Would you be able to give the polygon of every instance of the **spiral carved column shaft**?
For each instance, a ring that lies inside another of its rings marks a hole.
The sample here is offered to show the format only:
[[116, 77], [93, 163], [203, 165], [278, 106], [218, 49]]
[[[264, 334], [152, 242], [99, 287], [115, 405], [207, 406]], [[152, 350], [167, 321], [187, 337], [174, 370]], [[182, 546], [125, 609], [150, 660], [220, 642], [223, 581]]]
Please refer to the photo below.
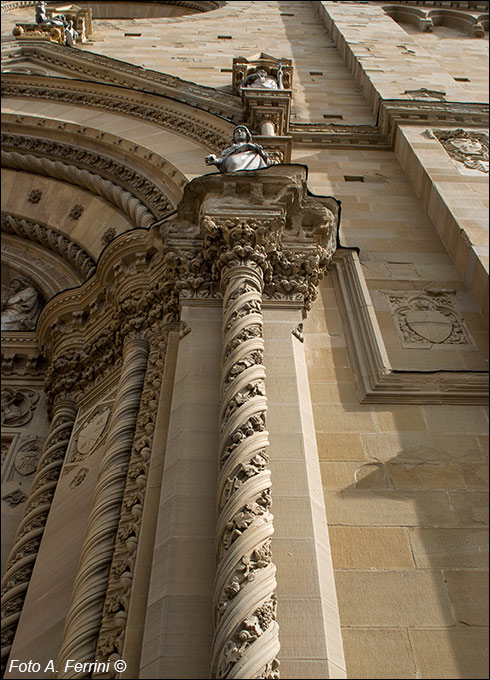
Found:
[[110, 429], [102, 462], [77, 573], [73, 588], [72, 600], [66, 620], [61, 648], [55, 665], [60, 671], [58, 677], [84, 677], [71, 670], [64, 672], [67, 659], [74, 659], [78, 662], [91, 662], [95, 661], [96, 643], [101, 621], [103, 604], [108, 582], [108, 573], [113, 555], [113, 545], [118, 525], [127, 471], [148, 357], [148, 345], [145, 339], [139, 337], [126, 340], [123, 352], [123, 366], [112, 415]]
[[271, 475], [268, 466], [268, 434], [265, 428], [266, 401], [264, 379], [262, 321], [261, 308], [263, 281], [261, 268], [252, 263], [227, 267], [222, 271], [223, 299], [223, 347], [221, 375], [222, 400], [220, 418], [220, 467], [218, 483], [217, 572], [214, 597], [216, 617], [216, 627], [213, 647], [212, 678], [278, 678], [278, 664], [276, 657], [279, 649], [278, 625], [275, 619], [276, 595], [276, 570], [271, 558], [272, 515], [269, 510], [271, 502]]
[[53, 417], [50, 428], [25, 507], [23, 516], [17, 530], [14, 545], [9, 555], [6, 572], [2, 580], [2, 598], [1, 602], [2, 614], [2, 667], [5, 667], [15, 634], [46, 523], [75, 420], [76, 410], [74, 401], [66, 399], [55, 404]]

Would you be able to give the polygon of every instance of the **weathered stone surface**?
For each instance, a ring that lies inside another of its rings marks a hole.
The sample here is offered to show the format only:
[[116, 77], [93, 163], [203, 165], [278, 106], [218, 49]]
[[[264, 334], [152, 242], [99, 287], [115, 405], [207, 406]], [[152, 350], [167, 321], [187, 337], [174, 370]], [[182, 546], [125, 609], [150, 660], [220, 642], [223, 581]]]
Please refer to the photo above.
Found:
[[[455, 621], [442, 573], [435, 571], [393, 571], [337, 571], [337, 584], [342, 626], [372, 626], [381, 628], [427, 626], [452, 626]], [[403, 595], [410, 591], [410, 599]]]
[[399, 528], [349, 527], [331, 526], [329, 532], [334, 565], [335, 569], [409, 569], [414, 568], [414, 562], [411, 551], [407, 528]]
[[488, 530], [479, 528], [465, 529], [422, 528], [408, 530], [415, 563], [418, 568], [488, 568]]
[[[325, 501], [329, 523], [335, 525], [405, 526], [454, 526], [454, 514], [446, 493], [439, 491], [397, 491], [389, 489], [370, 490], [364, 489], [350, 489], [339, 491], [325, 491]], [[467, 512], [473, 512], [473, 507], [469, 498]], [[483, 513], [484, 499], [481, 499], [482, 505], [481, 513]]]
[[402, 629], [392, 628], [385, 628], [381, 629], [352, 627], [343, 629], [344, 644], [348, 663], [348, 677], [361, 679], [384, 678], [410, 678], [415, 677], [415, 666], [412, 656], [412, 652], [407, 631]]
[[459, 466], [454, 464], [401, 464], [397, 462], [396, 463], [387, 465], [390, 478], [394, 487], [404, 489], [461, 489], [465, 486], [461, 471]]
[[452, 506], [453, 506], [456, 520], [456, 526], [467, 526], [471, 527], [488, 525], [489, 518], [488, 515], [488, 493], [481, 492], [455, 491], [449, 494]]
[[443, 629], [425, 628], [414, 629], [409, 631], [410, 643], [413, 651], [417, 672], [421, 678], [473, 678], [481, 680], [488, 678], [488, 628], [464, 628], [447, 628]]
[[444, 572], [449, 592], [449, 593], [458, 623], [469, 626], [488, 626], [488, 612], [489, 592], [488, 571], [464, 570], [449, 570]]

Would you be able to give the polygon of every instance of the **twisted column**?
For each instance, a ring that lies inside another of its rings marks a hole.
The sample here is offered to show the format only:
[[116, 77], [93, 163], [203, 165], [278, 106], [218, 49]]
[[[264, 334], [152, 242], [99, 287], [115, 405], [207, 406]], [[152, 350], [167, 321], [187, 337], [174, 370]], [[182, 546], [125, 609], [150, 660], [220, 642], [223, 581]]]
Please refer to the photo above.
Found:
[[261, 303], [263, 286], [263, 277], [261, 267], [252, 261], [228, 266], [223, 269], [221, 279], [224, 292], [223, 307], [223, 346], [221, 376], [222, 399], [220, 417], [220, 466], [218, 484], [217, 556], [218, 564], [214, 595], [216, 622], [212, 661], [212, 678], [278, 678], [278, 664], [276, 657], [279, 650], [278, 624], [275, 619], [276, 597], [274, 593], [276, 587], [275, 568], [271, 558], [272, 515], [269, 510], [271, 502], [271, 475], [268, 466], [268, 434], [265, 428], [267, 402], [265, 394]]
[[76, 414], [75, 400], [65, 399], [55, 403], [53, 409], [53, 417], [44, 447], [24, 510], [24, 513], [17, 530], [14, 545], [9, 555], [5, 574], [2, 580], [1, 610], [2, 614], [2, 668], [6, 665], [15, 634], [48, 516], [75, 420]]
[[74, 659], [78, 662], [91, 662], [95, 660], [96, 644], [101, 622], [102, 610], [108, 582], [108, 573], [113, 555], [113, 547], [118, 525], [128, 466], [133, 440], [148, 356], [148, 342], [141, 336], [130, 336], [125, 339], [123, 351], [123, 365], [116, 396], [105, 451], [102, 461], [77, 573], [74, 584], [71, 604], [66, 618], [61, 647], [55, 666], [59, 670], [58, 677], [70, 678], [86, 676], [71, 669], [64, 671], [67, 659]]
[[[133, 590], [133, 581], [148, 479], [149, 466], [158, 409], [167, 345], [167, 331], [162, 331], [161, 324], [157, 324], [149, 335], [149, 356], [131, 455], [128, 468], [121, 511], [104, 605], [102, 620], [97, 642], [96, 653], [97, 660], [105, 662], [123, 658], [123, 650]], [[105, 672], [103, 677], [116, 677], [116, 672], [112, 664], [109, 673]], [[138, 597], [142, 594], [140, 584]], [[100, 677], [96, 674], [92, 677]]]

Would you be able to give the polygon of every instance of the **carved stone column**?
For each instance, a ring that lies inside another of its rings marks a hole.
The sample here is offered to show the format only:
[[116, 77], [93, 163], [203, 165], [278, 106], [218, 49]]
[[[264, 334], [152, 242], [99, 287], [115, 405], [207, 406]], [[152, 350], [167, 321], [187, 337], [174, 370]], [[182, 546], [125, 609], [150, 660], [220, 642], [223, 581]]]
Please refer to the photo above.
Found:
[[[218, 224], [204, 218], [212, 242], [216, 233], [223, 234], [225, 243], [220, 244], [217, 268], [221, 270], [221, 285], [223, 293], [223, 344], [221, 370], [221, 393], [217, 536], [217, 571], [214, 596], [216, 625], [212, 659], [212, 678], [278, 678], [279, 627], [276, 621], [276, 569], [272, 561], [270, 545], [273, 532], [271, 506], [271, 475], [268, 465], [266, 420], [265, 369], [263, 362], [262, 316], [261, 307], [266, 261], [266, 252], [262, 242], [270, 225], [264, 220], [254, 218], [248, 221], [224, 220]], [[219, 246], [215, 241], [209, 251]]]
[[[100, 661], [114, 661], [121, 658], [129, 665], [130, 659], [123, 654], [123, 650], [130, 608], [136, 564], [137, 550], [139, 544], [151, 453], [156, 422], [166, 354], [168, 330], [161, 324], [155, 324], [148, 336], [149, 344], [149, 355], [131, 455], [125, 485], [121, 513], [113, 553], [112, 562], [103, 610], [102, 621], [96, 647], [96, 658]], [[116, 677], [116, 672], [111, 665], [110, 677]], [[108, 677], [107, 672], [101, 677]]]
[[17, 530], [15, 542], [8, 559], [6, 572], [2, 581], [2, 598], [1, 602], [2, 612], [2, 667], [5, 667], [15, 634], [46, 523], [76, 416], [75, 397], [66, 396], [56, 401], [53, 408], [53, 416], [50, 428], [25, 507], [24, 514]]
[[[308, 195], [305, 169], [299, 166], [275, 165], [262, 170], [206, 175], [189, 182], [176, 215], [152, 230], [153, 243], [160, 244], [163, 262], [178, 272], [176, 290], [184, 309], [211, 307], [222, 297], [223, 318], [220, 387], [216, 539], [217, 564], [212, 603], [215, 625], [211, 648], [211, 677], [216, 680], [226, 678], [279, 678], [279, 627], [276, 617], [276, 566], [272, 560], [271, 474], [268, 455], [269, 437], [266, 428], [267, 399], [265, 390], [266, 372], [264, 354], [262, 301], [281, 309], [308, 310], [317, 293], [319, 284], [335, 251], [339, 204], [331, 197], [314, 198]], [[172, 623], [182, 619], [169, 613], [155, 638], [148, 636], [143, 668], [161, 671], [174, 663], [182, 646], [175, 645]], [[163, 544], [168, 560], [158, 575], [159, 561], [153, 561], [153, 605], [163, 611], [170, 599], [167, 583], [179, 562], [170, 549], [177, 544], [175, 537]], [[169, 506], [161, 503], [160, 527], [172, 521], [165, 513]], [[174, 429], [181, 442], [187, 423], [176, 423]], [[187, 667], [203, 670], [204, 653]], [[208, 630], [204, 629], [202, 647], [206, 643]], [[281, 565], [287, 582], [287, 565]], [[199, 636], [189, 633], [190, 642]]]
[[73, 670], [63, 673], [67, 659], [75, 659], [79, 662], [95, 661], [96, 644], [101, 622], [102, 610], [108, 582], [108, 572], [113, 556], [113, 545], [119, 521], [126, 477], [148, 357], [148, 343], [141, 333], [131, 333], [125, 337], [123, 352], [123, 365], [106, 445], [80, 559], [78, 572], [75, 579], [70, 607], [66, 620], [61, 647], [55, 666], [60, 671], [57, 677], [79, 677]]

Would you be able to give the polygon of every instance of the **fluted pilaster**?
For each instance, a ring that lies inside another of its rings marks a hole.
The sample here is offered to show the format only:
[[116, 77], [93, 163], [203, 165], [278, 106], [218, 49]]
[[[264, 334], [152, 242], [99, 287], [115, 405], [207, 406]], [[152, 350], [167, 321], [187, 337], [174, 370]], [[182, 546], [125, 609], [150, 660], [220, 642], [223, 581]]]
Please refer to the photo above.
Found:
[[85, 677], [84, 673], [76, 673], [72, 670], [64, 671], [67, 659], [74, 659], [78, 662], [90, 662], [95, 660], [96, 644], [101, 622], [102, 610], [108, 582], [108, 573], [113, 555], [113, 547], [118, 525], [128, 466], [133, 440], [148, 356], [148, 343], [142, 336], [126, 337], [123, 352], [123, 365], [109, 429], [105, 451], [103, 457], [78, 569], [73, 588], [72, 599], [66, 620], [61, 647], [55, 666], [60, 670], [58, 677]]
[[221, 379], [222, 397], [220, 417], [220, 435], [218, 495], [217, 550], [218, 566], [214, 592], [216, 623], [212, 662], [212, 678], [278, 678], [278, 664], [276, 657], [279, 650], [278, 624], [275, 619], [276, 597], [275, 567], [272, 562], [270, 546], [273, 529], [271, 511], [271, 475], [268, 466], [268, 435], [265, 422], [267, 403], [265, 394], [261, 305], [263, 285], [262, 269], [252, 261], [246, 264], [226, 266], [222, 272], [223, 302], [223, 346]]
[[17, 530], [14, 545], [8, 557], [6, 572], [2, 581], [2, 597], [1, 601], [2, 617], [2, 667], [5, 667], [15, 634], [43, 534], [76, 416], [75, 400], [65, 399], [56, 402], [53, 408], [53, 417], [49, 431], [25, 507], [23, 516]]

